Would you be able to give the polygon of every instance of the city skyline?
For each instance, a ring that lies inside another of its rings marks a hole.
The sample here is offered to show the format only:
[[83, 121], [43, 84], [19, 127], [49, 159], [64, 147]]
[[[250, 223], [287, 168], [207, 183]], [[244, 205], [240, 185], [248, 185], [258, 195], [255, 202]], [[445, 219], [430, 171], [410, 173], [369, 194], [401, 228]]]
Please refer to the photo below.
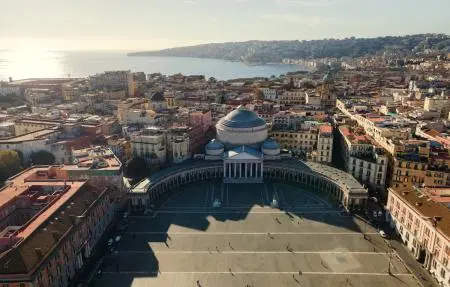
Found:
[[79, 1], [68, 3], [52, 0], [45, 0], [38, 3], [22, 0], [3, 3], [4, 11], [9, 11], [0, 20], [0, 33], [1, 49], [84, 50], [150, 50], [214, 42], [257, 40], [307, 40], [329, 38], [343, 38], [350, 37], [367, 38], [390, 35], [401, 35], [425, 33], [440, 33], [449, 34], [450, 21], [444, 12], [450, 10], [450, 2], [442, 0], [433, 1], [433, 5], [417, 1], [399, 1], [391, 2], [386, 0], [362, 3], [354, 0], [329, 1], [325, 0], [274, 0], [260, 1], [252, 0], [212, 1], [201, 0], [169, 1], [154, 0], [150, 3], [140, 0], [126, 1]]

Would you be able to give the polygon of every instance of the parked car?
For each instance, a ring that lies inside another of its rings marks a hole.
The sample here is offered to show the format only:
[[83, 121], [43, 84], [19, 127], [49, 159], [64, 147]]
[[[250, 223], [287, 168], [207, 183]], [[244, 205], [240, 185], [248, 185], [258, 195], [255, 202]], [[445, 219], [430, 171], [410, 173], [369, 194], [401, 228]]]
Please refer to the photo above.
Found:
[[109, 247], [112, 246], [113, 242], [113, 240], [114, 239], [110, 238], [107, 243], [107, 244]]

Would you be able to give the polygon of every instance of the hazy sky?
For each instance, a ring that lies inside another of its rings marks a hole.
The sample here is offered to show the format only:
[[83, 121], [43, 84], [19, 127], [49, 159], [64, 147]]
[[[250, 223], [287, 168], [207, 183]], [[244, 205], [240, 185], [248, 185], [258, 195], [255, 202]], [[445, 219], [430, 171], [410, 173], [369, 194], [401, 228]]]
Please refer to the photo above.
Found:
[[361, 37], [373, 37], [383, 35], [398, 35], [433, 32], [450, 34], [450, 0], [257, 0], [1, 0], [0, 35], [0, 49], [49, 49], [76, 50], [99, 49], [130, 50], [153, 49], [212, 42], [240, 41], [257, 39], [266, 40], [341, 38], [352, 36]]

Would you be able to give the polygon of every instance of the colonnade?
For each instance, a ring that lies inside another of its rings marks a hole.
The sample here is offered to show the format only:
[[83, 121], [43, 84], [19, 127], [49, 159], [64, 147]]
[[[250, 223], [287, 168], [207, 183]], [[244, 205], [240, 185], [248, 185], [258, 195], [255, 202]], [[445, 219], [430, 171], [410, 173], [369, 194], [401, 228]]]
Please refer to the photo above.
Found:
[[[150, 203], [158, 198], [163, 194], [175, 189], [180, 186], [198, 181], [213, 179], [223, 179], [225, 183], [240, 182], [262, 182], [263, 179], [274, 179], [301, 183], [318, 191], [322, 191], [327, 193], [338, 202], [347, 208], [354, 206], [365, 206], [367, 199], [367, 195], [352, 194], [350, 190], [345, 185], [330, 178], [322, 175], [313, 170], [269, 164], [263, 166], [263, 162], [253, 162], [253, 165], [248, 162], [235, 162], [223, 163], [215, 162], [210, 166], [192, 167], [176, 171], [166, 176], [161, 176], [157, 179], [151, 179], [146, 193], [137, 193], [129, 192], [129, 196], [134, 209], [138, 209], [147, 208]], [[239, 176], [237, 181], [232, 180], [235, 174]]]
[[223, 173], [224, 183], [254, 182], [263, 182], [263, 161], [224, 161], [223, 166]]

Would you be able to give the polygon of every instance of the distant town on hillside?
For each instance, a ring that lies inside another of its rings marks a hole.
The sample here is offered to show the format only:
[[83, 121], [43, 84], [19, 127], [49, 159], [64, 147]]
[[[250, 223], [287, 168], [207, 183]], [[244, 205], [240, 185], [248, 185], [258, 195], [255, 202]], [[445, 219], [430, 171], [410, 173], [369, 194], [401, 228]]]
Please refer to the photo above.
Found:
[[391, 36], [372, 38], [361, 38], [329, 39], [305, 41], [294, 40], [278, 41], [255, 41], [218, 43], [214, 43], [152, 51], [137, 52], [127, 54], [130, 56], [167, 56], [205, 58], [220, 59], [232, 61], [241, 61], [249, 64], [274, 63], [289, 62], [300, 59], [313, 59], [331, 57], [338, 58], [345, 57], [349, 57], [353, 58], [373, 55], [390, 54], [394, 56], [401, 57], [438, 51], [444, 53], [450, 52], [450, 36], [442, 34], [416, 34], [418, 35], [395, 36]]

